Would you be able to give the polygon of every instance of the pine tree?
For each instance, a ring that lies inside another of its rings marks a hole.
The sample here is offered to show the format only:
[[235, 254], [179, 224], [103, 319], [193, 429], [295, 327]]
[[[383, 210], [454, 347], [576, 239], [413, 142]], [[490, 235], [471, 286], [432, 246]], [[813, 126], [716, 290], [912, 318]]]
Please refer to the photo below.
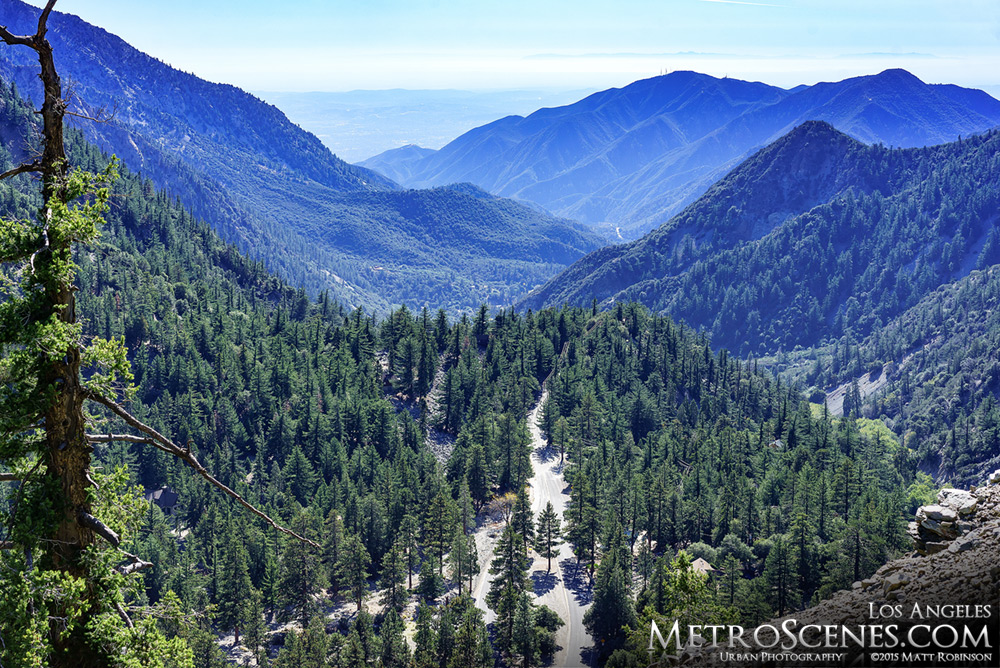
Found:
[[512, 645], [514, 629], [514, 620], [520, 596], [528, 591], [530, 581], [526, 575], [529, 564], [523, 540], [508, 523], [496, 546], [490, 571], [495, 577], [492, 582], [486, 598], [487, 605], [497, 614], [497, 635], [499, 647], [503, 652], [509, 652]]
[[442, 611], [439, 624], [437, 650], [437, 666], [448, 666], [455, 646], [455, 628], [456, 624], [453, 606], [449, 605]]
[[411, 660], [410, 650], [403, 635], [404, 627], [403, 622], [395, 608], [389, 610], [381, 626], [380, 635], [381, 644], [380, 663], [381, 668], [409, 668]]
[[794, 571], [787, 543], [782, 535], [775, 538], [774, 543], [766, 559], [762, 576], [767, 584], [768, 590], [768, 601], [780, 617], [794, 604], [797, 594]]
[[412, 576], [418, 565], [420, 560], [417, 522], [411, 514], [407, 514], [403, 518], [400, 525], [397, 537], [397, 541], [404, 554], [408, 581], [407, 588], [413, 590]]
[[562, 543], [560, 538], [561, 534], [560, 519], [554, 509], [550, 500], [539, 516], [534, 548], [539, 555], [547, 559], [547, 573], [551, 573], [551, 562], [553, 557], [557, 557], [559, 553], [558, 548]]
[[473, 577], [479, 572], [478, 550], [476, 546], [474, 535], [457, 531], [455, 535], [449, 555], [449, 559], [451, 563], [452, 576], [458, 586], [459, 594], [462, 594], [463, 581], [467, 580], [470, 594]]
[[[264, 618], [264, 602], [262, 593], [255, 588], [251, 588], [250, 596], [241, 610], [241, 619], [240, 624], [244, 632], [244, 645], [255, 657], [259, 657], [263, 651], [267, 642], [266, 629]], [[258, 665], [261, 663], [258, 658]]]
[[421, 603], [418, 607], [414, 640], [415, 644], [414, 659], [415, 668], [438, 668], [437, 651], [437, 634], [433, 625], [433, 615], [431, 606]]
[[538, 651], [538, 639], [535, 631], [533, 610], [527, 594], [522, 594], [519, 598], [513, 621], [513, 645], [511, 649], [512, 654], [519, 656], [521, 668], [530, 668], [535, 665]]
[[467, 455], [465, 476], [477, 513], [489, 499], [491, 494], [490, 475], [484, 450], [482, 445], [474, 442]]
[[245, 609], [251, 598], [252, 586], [248, 572], [247, 553], [241, 542], [231, 533], [227, 533], [229, 545], [222, 570], [223, 575], [220, 581], [220, 589], [217, 595], [217, 609], [216, 618], [221, 628], [234, 631], [234, 643], [239, 644], [240, 625], [246, 614]]
[[435, 494], [431, 499], [425, 511], [422, 535], [423, 548], [440, 576], [443, 572], [443, 556], [450, 547], [454, 529], [454, 525], [451, 507], [451, 500], [445, 495], [445, 487], [442, 483]]
[[601, 654], [607, 656], [623, 644], [625, 637], [622, 629], [626, 626], [636, 627], [636, 616], [628, 585], [631, 570], [630, 565], [620, 564], [619, 550], [611, 550], [601, 563], [598, 571], [593, 604], [584, 617], [584, 626], [601, 646]]
[[482, 618], [482, 612], [472, 605], [468, 605], [465, 610], [461, 622], [455, 635], [454, 647], [446, 668], [490, 668], [494, 665], [492, 647], [489, 642], [486, 626]]
[[367, 593], [368, 586], [367, 579], [369, 575], [368, 568], [371, 562], [370, 556], [359, 538], [355, 535], [351, 535], [345, 538], [338, 571], [339, 578], [343, 586], [357, 605], [357, 609], [361, 611], [363, 601]]
[[275, 663], [275, 668], [325, 668], [328, 643], [327, 636], [321, 617], [317, 616], [311, 620], [306, 629], [299, 633], [292, 633], [285, 647], [281, 650]]
[[383, 560], [383, 571], [378, 585], [383, 591], [381, 604], [395, 610], [400, 610], [405, 606], [409, 593], [405, 586], [407, 574], [405, 558], [401, 542], [398, 538]]
[[[311, 545], [298, 541], [291, 541], [282, 554], [279, 599], [281, 604], [287, 607], [305, 626], [316, 610], [316, 603], [314, 597], [326, 583], [318, 550]], [[293, 528], [298, 534], [311, 536], [315, 534], [313, 527], [314, 520], [307, 511], [301, 511], [293, 521]]]
[[522, 486], [518, 491], [514, 505], [511, 512], [511, 524], [515, 532], [521, 536], [525, 544], [525, 550], [531, 544], [535, 533], [534, 522], [526, 486]]
[[430, 559], [426, 559], [421, 566], [418, 580], [417, 591], [418, 595], [427, 603], [431, 603], [444, 593], [445, 589], [443, 578], [435, 566], [434, 562]]
[[343, 522], [337, 511], [333, 509], [328, 513], [325, 525], [325, 537], [323, 545], [323, 561], [325, 565], [331, 594], [335, 596], [340, 592], [341, 584], [339, 573], [339, 568], [344, 539]]

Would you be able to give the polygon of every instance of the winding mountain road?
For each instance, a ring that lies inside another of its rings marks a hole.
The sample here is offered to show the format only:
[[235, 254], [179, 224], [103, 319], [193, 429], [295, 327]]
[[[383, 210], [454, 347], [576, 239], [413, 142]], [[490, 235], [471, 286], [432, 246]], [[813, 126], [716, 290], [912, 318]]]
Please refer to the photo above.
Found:
[[[591, 649], [592, 641], [583, 624], [583, 617], [592, 600], [592, 589], [584, 567], [578, 566], [570, 545], [565, 542], [559, 547], [559, 555], [552, 560], [552, 573], [546, 573], [548, 560], [536, 555], [529, 574], [533, 582], [538, 604], [546, 605], [558, 613], [566, 624], [556, 634], [558, 650], [551, 665], [560, 668], [576, 668], [592, 665]], [[532, 512], [536, 519], [549, 501], [560, 518], [561, 527], [565, 528], [564, 512], [569, 500], [568, 489], [562, 475], [563, 467], [556, 452], [548, 448], [538, 425], [541, 409], [547, 395], [545, 391], [538, 403], [528, 414], [528, 425], [532, 441], [533, 474], [529, 481]]]
[[[550, 665], [556, 668], [582, 668], [594, 665], [591, 653], [592, 641], [583, 624], [583, 617], [592, 600], [592, 589], [584, 567], [578, 566], [570, 545], [564, 542], [559, 548], [558, 556], [552, 559], [552, 573], [545, 572], [549, 562], [532, 551], [533, 561], [529, 570], [538, 605], [546, 605], [557, 613], [566, 624], [556, 632], [557, 650]], [[548, 448], [538, 425], [538, 419], [547, 394], [546, 390], [527, 418], [531, 438], [533, 473], [528, 482], [532, 511], [536, 519], [547, 503], [551, 502], [560, 519], [561, 527], [566, 528], [563, 516], [569, 497], [557, 453]], [[485, 598], [493, 577], [488, 572], [496, 540], [503, 527], [488, 526], [480, 529], [476, 534], [481, 570], [474, 580], [472, 592], [476, 605], [484, 611], [486, 623], [492, 623], [497, 616], [486, 606]]]

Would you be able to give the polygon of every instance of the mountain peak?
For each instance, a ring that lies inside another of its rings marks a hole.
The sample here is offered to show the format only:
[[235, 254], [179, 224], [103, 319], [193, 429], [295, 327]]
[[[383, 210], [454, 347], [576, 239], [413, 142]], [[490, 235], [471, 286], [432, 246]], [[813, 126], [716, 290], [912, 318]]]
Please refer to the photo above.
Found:
[[905, 69], [901, 68], [889, 68], [871, 77], [875, 79], [904, 81], [909, 82], [924, 83], [921, 79]]

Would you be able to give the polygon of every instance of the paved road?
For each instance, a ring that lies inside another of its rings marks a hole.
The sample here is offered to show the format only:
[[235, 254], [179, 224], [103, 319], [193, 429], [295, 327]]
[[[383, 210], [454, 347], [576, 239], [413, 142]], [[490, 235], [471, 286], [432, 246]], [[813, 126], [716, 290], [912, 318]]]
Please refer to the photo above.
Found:
[[[585, 569], [577, 566], [570, 546], [564, 543], [559, 549], [559, 556], [552, 559], [552, 573], [547, 573], [547, 561], [533, 552], [534, 561], [529, 570], [538, 604], [545, 604], [558, 614], [566, 624], [556, 633], [556, 644], [561, 647], [553, 658], [552, 666], [558, 668], [578, 668], [593, 665], [590, 655], [592, 639], [583, 626], [583, 617], [592, 599], [592, 591]], [[529, 480], [531, 507], [536, 519], [549, 501], [560, 517], [561, 526], [566, 527], [562, 516], [569, 499], [558, 454], [548, 449], [537, 423], [547, 392], [530, 412], [527, 419], [532, 442], [533, 475]], [[485, 599], [492, 577], [488, 571], [497, 537], [502, 530], [502, 526], [487, 526], [477, 530], [476, 539], [482, 569], [473, 582], [473, 596], [477, 606], [484, 611], [486, 623], [494, 622], [496, 615], [486, 607]]]
[[[583, 626], [583, 617], [592, 600], [592, 591], [585, 569], [578, 567], [570, 545], [564, 542], [559, 549], [559, 557], [552, 559], [552, 574], [546, 574], [547, 560], [536, 555], [529, 574], [534, 582], [537, 603], [547, 605], [560, 615], [566, 624], [557, 633], [557, 644], [562, 648], [557, 652], [551, 665], [560, 668], [591, 666], [590, 650], [593, 641]], [[563, 475], [558, 453], [547, 448], [537, 423], [547, 392], [528, 416], [528, 425], [532, 440], [533, 475], [529, 481], [532, 509], [536, 519], [549, 501], [560, 517], [561, 525], [565, 529], [563, 514], [570, 499]]]

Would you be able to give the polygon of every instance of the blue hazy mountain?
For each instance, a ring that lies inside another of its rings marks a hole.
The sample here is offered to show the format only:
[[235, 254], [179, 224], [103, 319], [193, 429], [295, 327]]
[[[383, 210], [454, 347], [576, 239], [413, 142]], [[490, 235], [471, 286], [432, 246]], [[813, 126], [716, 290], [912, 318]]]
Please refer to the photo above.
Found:
[[937, 144], [1000, 125], [1000, 102], [981, 91], [946, 85], [928, 85], [904, 70], [888, 70], [879, 74], [785, 90], [766, 85], [687, 72], [677, 72], [597, 93], [569, 106], [540, 110], [527, 117], [507, 117], [464, 134], [441, 149], [414, 160], [413, 149], [390, 151], [360, 164], [395, 176], [406, 186], [428, 186], [460, 180], [472, 182], [496, 194], [532, 201], [555, 213], [593, 224], [610, 224], [633, 236], [659, 226], [749, 155], [807, 120], [824, 120], [862, 142], [909, 148]]
[[[315, 291], [327, 289], [347, 304], [383, 308], [391, 304], [432, 302], [447, 307], [474, 307], [482, 301], [501, 302], [514, 299], [601, 243], [599, 238], [580, 224], [554, 218], [536, 209], [459, 189], [404, 192], [389, 178], [337, 158], [316, 137], [289, 121], [280, 110], [233, 86], [207, 82], [138, 51], [119, 38], [72, 15], [54, 13], [49, 22], [49, 35], [67, 91], [72, 91], [71, 110], [94, 116], [111, 113], [108, 123], [73, 119], [92, 142], [175, 194], [196, 215], [205, 219], [226, 237], [294, 283]], [[17, 85], [19, 93], [37, 101], [41, 97], [37, 62], [30, 49], [0, 48], [0, 77]], [[0, 0], [2, 21], [14, 32], [33, 33], [39, 10], [16, 0]], [[512, 257], [510, 243], [521, 248]], [[501, 232], [506, 235], [503, 245], [496, 238]]]
[[939, 286], [969, 274], [974, 269], [1000, 263], [1000, 130], [929, 148], [899, 149], [861, 143], [823, 122], [811, 120], [753, 155], [668, 223], [635, 242], [601, 249], [581, 260], [524, 300], [521, 306], [534, 308], [561, 303], [580, 304], [638, 301], [708, 332], [714, 343], [744, 354], [758, 354], [835, 340], [849, 332], [858, 337], [871, 333]]

